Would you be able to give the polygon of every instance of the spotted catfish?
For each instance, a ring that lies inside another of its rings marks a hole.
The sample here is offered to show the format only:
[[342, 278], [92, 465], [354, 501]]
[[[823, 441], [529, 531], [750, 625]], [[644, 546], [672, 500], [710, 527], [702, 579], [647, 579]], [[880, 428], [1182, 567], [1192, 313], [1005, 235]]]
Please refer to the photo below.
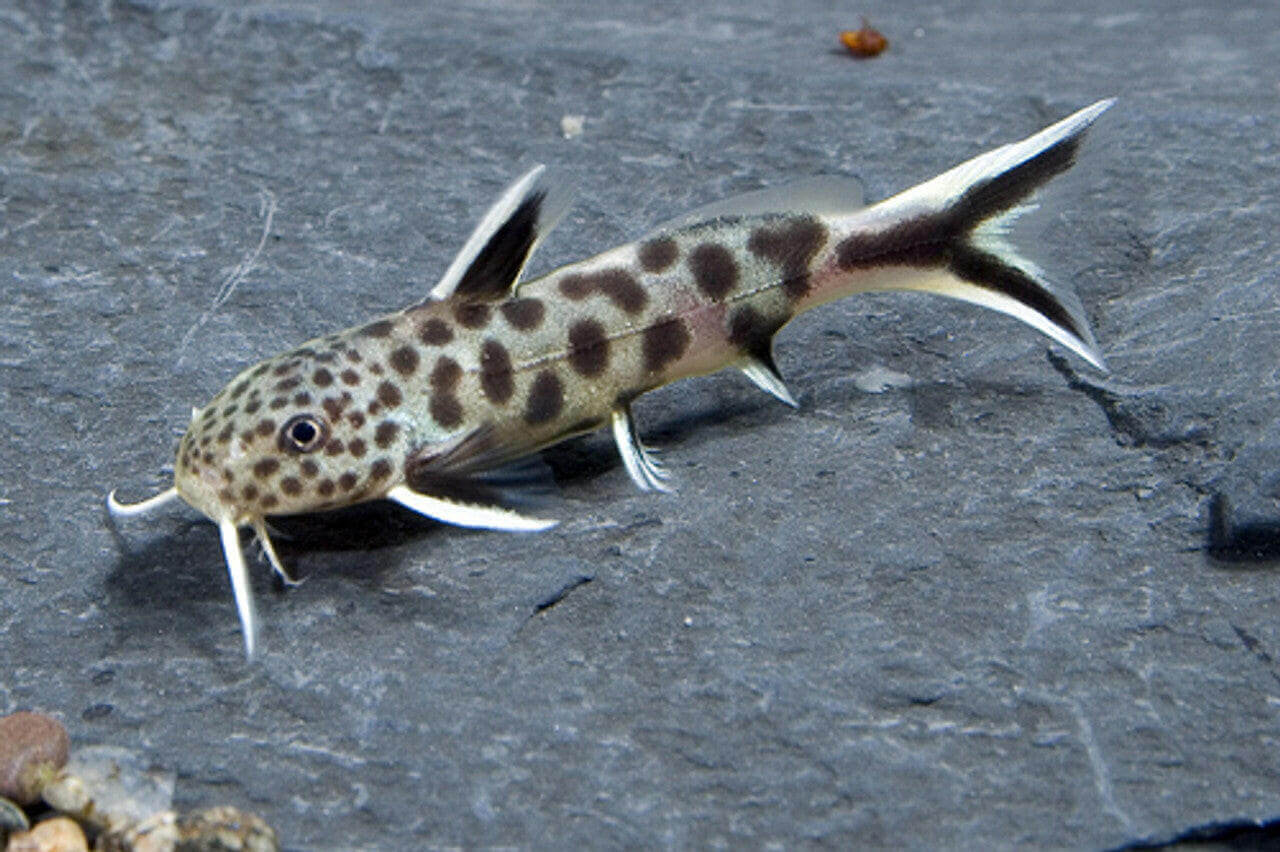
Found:
[[270, 543], [265, 517], [323, 510], [384, 498], [441, 521], [462, 526], [527, 531], [547, 529], [555, 522], [522, 515], [500, 501], [486, 475], [570, 436], [609, 426], [631, 479], [643, 490], [666, 490], [666, 475], [639, 440], [630, 405], [639, 395], [675, 380], [732, 366], [787, 405], [797, 404], [776, 369], [771, 350], [775, 332], [803, 311], [853, 293], [890, 290], [928, 291], [991, 308], [1027, 322], [1099, 369], [1104, 366], [1078, 300], [1069, 290], [1057, 288], [1001, 239], [1007, 224], [1042, 184], [1071, 166], [1086, 130], [1111, 102], [1102, 100], [1020, 142], [997, 148], [884, 201], [863, 208], [857, 188], [845, 180], [810, 182], [721, 203], [674, 221], [640, 242], [624, 245], [534, 280], [520, 282], [525, 263], [564, 209], [564, 199], [538, 167], [511, 186], [484, 217], [426, 301], [350, 330], [319, 338], [246, 370], [195, 415], [178, 448], [173, 489], [139, 504], [108, 503], [115, 516], [136, 514], [178, 496], [218, 524], [248, 653], [255, 652], [255, 619], [238, 529], [251, 527], [280, 578], [292, 582]]

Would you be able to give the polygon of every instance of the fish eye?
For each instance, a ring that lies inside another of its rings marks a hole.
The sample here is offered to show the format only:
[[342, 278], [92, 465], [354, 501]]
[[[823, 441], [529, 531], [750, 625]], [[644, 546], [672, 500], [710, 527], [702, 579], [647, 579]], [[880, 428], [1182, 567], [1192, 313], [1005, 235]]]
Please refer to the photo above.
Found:
[[283, 451], [295, 453], [309, 453], [317, 450], [325, 444], [327, 436], [327, 429], [322, 421], [310, 414], [300, 414], [288, 419], [281, 429], [278, 444]]

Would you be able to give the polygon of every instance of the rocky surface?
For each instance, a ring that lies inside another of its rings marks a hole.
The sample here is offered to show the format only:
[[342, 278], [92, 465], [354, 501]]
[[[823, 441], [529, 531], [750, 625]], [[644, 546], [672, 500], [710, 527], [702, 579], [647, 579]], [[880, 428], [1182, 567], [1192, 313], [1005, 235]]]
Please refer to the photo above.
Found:
[[[177, 776], [178, 807], [230, 803], [263, 814], [290, 849], [403, 848], [429, 844], [1076, 846], [1109, 847], [1240, 830], [1280, 816], [1280, 524], [1277, 404], [1277, 129], [1280, 8], [1179, 2], [1131, 11], [1112, 3], [895, 3], [871, 21], [892, 43], [876, 60], [853, 62], [836, 38], [858, 20], [826, 4], [447, 3], [408, 13], [388, 0], [351, 14], [335, 3], [8, 2], [0, 12], [0, 499], [0, 713], [38, 708], [68, 719], [75, 740], [144, 749]], [[728, 374], [663, 389], [637, 411], [678, 480], [675, 496], [636, 494], [603, 435], [552, 451], [565, 524], [545, 535], [518, 537], [441, 528], [386, 505], [280, 522], [283, 554], [309, 581], [283, 594], [256, 572], [264, 651], [246, 666], [214, 528], [179, 509], [111, 531], [102, 500], [112, 486], [131, 499], [166, 486], [175, 440], [187, 417], [245, 363], [421, 297], [494, 194], [527, 163], [550, 162], [577, 185], [580, 201], [535, 261], [542, 270], [632, 238], [663, 217], [734, 192], [822, 172], [859, 175], [876, 199], [1109, 94], [1121, 101], [1099, 124], [1081, 169], [1052, 195], [1032, 241], [1044, 266], [1078, 286], [1113, 372], [1102, 378], [1013, 321], [942, 300], [900, 295], [850, 300], [802, 318], [781, 336], [778, 359], [803, 407], [795, 414]]]

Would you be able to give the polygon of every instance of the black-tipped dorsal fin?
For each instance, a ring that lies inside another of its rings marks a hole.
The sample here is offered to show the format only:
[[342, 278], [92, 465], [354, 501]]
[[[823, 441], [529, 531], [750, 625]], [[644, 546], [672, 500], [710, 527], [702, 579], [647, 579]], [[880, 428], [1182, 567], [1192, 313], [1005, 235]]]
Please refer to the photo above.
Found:
[[785, 215], [807, 214], [818, 215], [846, 214], [864, 206], [864, 191], [860, 180], [846, 176], [818, 176], [769, 187], [707, 204], [664, 222], [651, 229], [652, 234], [671, 231], [697, 224], [721, 219], [774, 214]]
[[541, 241], [568, 208], [569, 194], [547, 179], [544, 165], [538, 165], [512, 184], [484, 215], [443, 276], [429, 294], [429, 300], [442, 300], [456, 295], [470, 300], [489, 301], [504, 298], [514, 289], [526, 264]]

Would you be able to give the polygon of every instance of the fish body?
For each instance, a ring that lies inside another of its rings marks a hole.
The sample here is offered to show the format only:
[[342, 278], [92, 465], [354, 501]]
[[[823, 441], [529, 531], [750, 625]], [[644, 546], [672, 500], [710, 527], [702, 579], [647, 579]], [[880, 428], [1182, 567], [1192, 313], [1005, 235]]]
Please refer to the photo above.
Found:
[[[426, 301], [349, 330], [321, 337], [245, 370], [194, 417], [178, 448], [173, 492], [219, 524], [249, 654], [254, 648], [254, 618], [237, 529], [252, 526], [277, 572], [288, 580], [266, 532], [265, 516], [320, 511], [384, 497], [451, 524], [511, 530], [541, 530], [554, 523], [512, 512], [488, 483], [487, 474], [571, 436], [610, 425], [629, 474], [640, 488], [666, 490], [666, 475], [639, 442], [629, 405], [637, 396], [676, 380], [733, 367], [787, 404], [795, 404], [772, 360], [773, 335], [789, 321], [810, 308], [862, 291], [907, 290], [934, 292], [1002, 311], [1036, 327], [1099, 369], [1104, 365], [1075, 294], [1056, 287], [1001, 239], [1005, 226], [1042, 184], [1071, 166], [1086, 129], [1112, 102], [1103, 100], [1021, 142], [995, 149], [903, 193], [864, 208], [853, 185], [838, 181], [768, 191], [714, 206], [658, 229], [648, 237], [522, 283], [519, 277], [529, 257], [563, 210], [564, 200], [538, 167], [512, 186], [487, 214]], [[130, 511], [110, 498], [117, 514]]]

